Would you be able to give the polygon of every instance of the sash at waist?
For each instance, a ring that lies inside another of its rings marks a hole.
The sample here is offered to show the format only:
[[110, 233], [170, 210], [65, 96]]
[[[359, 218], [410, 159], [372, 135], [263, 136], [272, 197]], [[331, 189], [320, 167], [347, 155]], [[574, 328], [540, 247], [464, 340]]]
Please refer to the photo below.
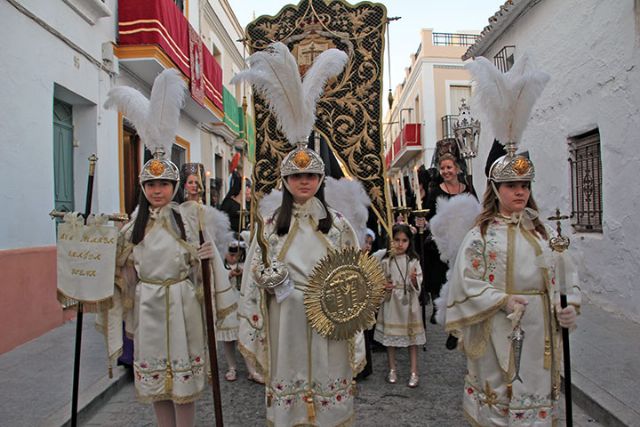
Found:
[[547, 293], [546, 289], [544, 290], [529, 290], [517, 291], [507, 292], [507, 294], [512, 295], [546, 295]]
[[189, 278], [188, 274], [183, 277], [179, 278], [171, 278], [163, 280], [146, 279], [141, 277], [140, 276], [139, 281], [144, 283], [149, 284], [168, 287], [169, 286], [182, 282], [188, 279]]

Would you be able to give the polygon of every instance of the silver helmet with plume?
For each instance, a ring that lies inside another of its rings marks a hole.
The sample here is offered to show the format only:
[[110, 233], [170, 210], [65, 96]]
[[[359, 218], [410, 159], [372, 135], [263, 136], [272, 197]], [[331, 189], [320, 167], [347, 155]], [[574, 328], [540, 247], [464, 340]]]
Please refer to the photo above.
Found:
[[348, 58], [347, 54], [338, 49], [328, 49], [318, 56], [302, 80], [295, 59], [285, 44], [277, 41], [264, 50], [253, 54], [249, 58], [250, 69], [238, 73], [232, 80], [232, 84], [242, 81], [248, 81], [265, 97], [271, 111], [275, 114], [280, 128], [293, 149], [282, 161], [280, 172], [282, 178], [295, 174], [310, 173], [324, 176], [324, 163], [319, 155], [313, 150], [307, 147], [307, 141], [316, 120], [316, 106], [328, 79], [337, 75], [343, 70]]

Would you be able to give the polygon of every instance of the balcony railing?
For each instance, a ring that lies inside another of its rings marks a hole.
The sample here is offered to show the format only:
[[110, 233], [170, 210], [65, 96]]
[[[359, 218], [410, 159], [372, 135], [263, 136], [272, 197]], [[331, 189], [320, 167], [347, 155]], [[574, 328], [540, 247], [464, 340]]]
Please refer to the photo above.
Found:
[[475, 44], [480, 35], [471, 34], [449, 33], [435, 33], [435, 31], [432, 35], [433, 46], [470, 46]]
[[[150, 54], [144, 50], [160, 49], [160, 55], [166, 57], [186, 76], [190, 78], [192, 66], [198, 66], [191, 63], [190, 46], [190, 32], [192, 28], [187, 19], [172, 0], [118, 0], [119, 32], [118, 45], [127, 48], [138, 48], [129, 55], [130, 60], [133, 56], [142, 58]], [[206, 46], [203, 46], [201, 67], [204, 81], [204, 95], [219, 111], [223, 111], [222, 76], [222, 69]]]
[[446, 115], [441, 118], [442, 132], [442, 139], [451, 138], [455, 138], [455, 134], [453, 129], [453, 125], [458, 119], [458, 115]]
[[420, 150], [422, 146], [421, 141], [421, 125], [418, 123], [407, 123], [403, 128], [394, 141], [393, 145], [388, 151], [385, 157], [386, 164], [388, 168], [396, 165], [400, 166], [405, 163], [408, 157], [413, 157], [413, 153]]

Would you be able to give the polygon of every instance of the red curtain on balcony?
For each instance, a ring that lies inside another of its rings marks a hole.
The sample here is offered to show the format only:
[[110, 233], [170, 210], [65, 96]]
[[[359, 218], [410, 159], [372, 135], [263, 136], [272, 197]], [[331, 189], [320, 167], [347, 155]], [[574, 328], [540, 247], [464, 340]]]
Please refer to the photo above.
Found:
[[[188, 21], [172, 0], [118, 0], [119, 26], [119, 45], [125, 46], [138, 45], [158, 45], [181, 71], [185, 76], [190, 77], [189, 32], [190, 25]], [[222, 71], [219, 65], [208, 49], [204, 46], [203, 53], [204, 58], [203, 71], [205, 78], [205, 94], [218, 109], [223, 110], [222, 97]]]
[[222, 92], [222, 70], [213, 56], [207, 48], [203, 49], [204, 63], [205, 91], [206, 96], [214, 103], [214, 105], [222, 111], [224, 110]]

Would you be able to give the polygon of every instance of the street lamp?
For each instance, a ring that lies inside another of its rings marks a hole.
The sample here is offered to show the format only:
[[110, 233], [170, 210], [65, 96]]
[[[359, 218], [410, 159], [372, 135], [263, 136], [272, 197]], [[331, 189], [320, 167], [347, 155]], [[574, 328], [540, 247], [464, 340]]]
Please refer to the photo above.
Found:
[[479, 120], [472, 118], [470, 107], [465, 102], [463, 98], [459, 111], [458, 119], [454, 122], [452, 126], [461, 157], [464, 159], [467, 170], [467, 178], [472, 191], [475, 193], [472, 181], [472, 160], [477, 156], [480, 133], [481, 128]]

